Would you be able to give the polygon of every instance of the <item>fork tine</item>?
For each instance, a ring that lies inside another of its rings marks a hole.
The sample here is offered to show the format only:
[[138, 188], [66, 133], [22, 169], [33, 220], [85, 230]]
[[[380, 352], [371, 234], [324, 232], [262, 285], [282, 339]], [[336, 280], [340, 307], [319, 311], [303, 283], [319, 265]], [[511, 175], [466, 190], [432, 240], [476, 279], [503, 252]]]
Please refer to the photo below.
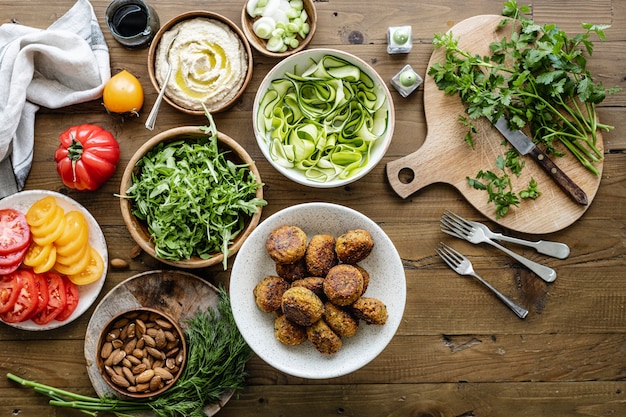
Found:
[[456, 232], [453, 235], [462, 239], [467, 239], [468, 235], [472, 234], [472, 228], [458, 222], [454, 218], [447, 216], [449, 215], [444, 214], [440, 220], [441, 226], [441, 230], [449, 234], [449, 232]]
[[451, 247], [442, 242], [441, 242], [439, 246], [448, 256], [449, 257], [454, 260], [456, 264], [459, 264], [464, 258], [464, 256], [462, 255], [457, 251]]
[[472, 231], [473, 225], [463, 218], [447, 209], [442, 216], [442, 222], [446, 224], [448, 227], [455, 228], [460, 228], [468, 233]]
[[438, 254], [450, 268], [456, 271], [460, 261], [458, 257], [458, 253], [448, 246], [441, 242], [436, 249], [436, 251]]

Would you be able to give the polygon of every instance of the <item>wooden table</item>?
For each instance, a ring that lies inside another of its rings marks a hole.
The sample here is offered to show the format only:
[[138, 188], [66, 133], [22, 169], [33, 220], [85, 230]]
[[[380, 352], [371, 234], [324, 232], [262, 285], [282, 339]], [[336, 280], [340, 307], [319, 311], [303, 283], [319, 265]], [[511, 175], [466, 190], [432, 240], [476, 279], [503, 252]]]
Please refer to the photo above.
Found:
[[[404, 318], [394, 339], [376, 360], [354, 373], [332, 380], [304, 380], [279, 373], [255, 356], [249, 363], [248, 387], [218, 414], [222, 416], [440, 416], [626, 416], [626, 216], [625, 91], [606, 99], [598, 111], [603, 122], [616, 126], [614, 131], [604, 134], [605, 160], [600, 189], [588, 211], [572, 225], [551, 235], [516, 236], [563, 241], [573, 249], [567, 260], [553, 260], [526, 249], [514, 249], [557, 270], [560, 277], [552, 284], [543, 283], [522, 266], [490, 247], [451, 240], [439, 231], [439, 219], [445, 208], [475, 220], [486, 220], [453, 188], [438, 183], [404, 200], [395, 194], [386, 180], [385, 164], [419, 149], [426, 135], [422, 88], [405, 100], [391, 87], [396, 110], [395, 135], [384, 160], [364, 179], [338, 190], [311, 189], [286, 180], [267, 163], [257, 146], [252, 132], [251, 109], [258, 84], [277, 61], [254, 54], [254, 78], [241, 100], [230, 110], [216, 116], [219, 129], [239, 141], [258, 163], [269, 204], [263, 211], [264, 218], [286, 207], [301, 202], [324, 201], [347, 205], [375, 220], [393, 240], [405, 265], [408, 298]], [[67, 194], [87, 207], [99, 222], [107, 240], [110, 257], [128, 260], [130, 268], [110, 271], [99, 299], [119, 282], [140, 272], [165, 267], [145, 254], [131, 260], [130, 254], [135, 244], [123, 224], [116, 196], [123, 168], [134, 151], [153, 134], [143, 124], [157, 94], [147, 78], [147, 50], [129, 51], [117, 45], [103, 23], [107, 0], [92, 1], [110, 49], [112, 74], [124, 68], [137, 75], [145, 90], [146, 102], [139, 121], [106, 114], [99, 100], [58, 110], [43, 109], [37, 114], [34, 163], [26, 188], [55, 190]], [[320, 22], [311, 47], [335, 47], [362, 57], [388, 81], [407, 62], [423, 76], [432, 50], [432, 36], [475, 14], [500, 14], [502, 2], [490, 0], [429, 0], [416, 3], [406, 0], [378, 2], [337, 0], [315, 2]], [[47, 399], [4, 379], [7, 372], [92, 396], [93, 390], [85, 371], [83, 343], [92, 308], [76, 321], [62, 328], [44, 332], [25, 332], [0, 324], [0, 416], [33, 417], [83, 415], [47, 406]], [[555, 23], [569, 31], [579, 31], [579, 22], [610, 24], [607, 42], [598, 43], [589, 67], [605, 85], [625, 87], [626, 37], [626, 2], [615, 0], [533, 0], [533, 17], [537, 23]], [[56, 173], [52, 156], [62, 129], [85, 122], [98, 124], [114, 132], [123, 151], [117, 174], [101, 189], [90, 194], [65, 189]], [[477, 269], [498, 287], [529, 307], [530, 315], [523, 321], [516, 317], [475, 282], [455, 275], [435, 254], [434, 247], [443, 239], [472, 257]], [[15, 2], [2, 0], [0, 21], [46, 28], [72, 6], [73, 0]], [[151, 0], [163, 22], [187, 10], [206, 9], [223, 14], [239, 24], [243, 0], [212, 2]], [[409, 55], [387, 55], [386, 29], [395, 25], [413, 25], [413, 48]], [[156, 132], [177, 126], [204, 124], [205, 119], [182, 114], [164, 105], [157, 122]], [[213, 284], [228, 284], [229, 272], [218, 267], [196, 272]]]

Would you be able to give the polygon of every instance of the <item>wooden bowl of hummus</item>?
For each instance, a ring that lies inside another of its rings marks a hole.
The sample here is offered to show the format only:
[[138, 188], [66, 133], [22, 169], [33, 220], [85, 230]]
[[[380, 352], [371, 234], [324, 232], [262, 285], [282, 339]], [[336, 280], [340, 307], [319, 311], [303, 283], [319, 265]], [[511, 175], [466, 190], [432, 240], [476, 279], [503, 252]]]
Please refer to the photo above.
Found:
[[259, 223], [263, 205], [263, 185], [257, 166], [241, 144], [219, 131], [216, 140], [198, 126], [185, 126], [171, 129], [158, 134], [143, 144], [131, 158], [123, 173], [120, 188], [120, 203], [123, 220], [132, 237], [140, 248], [154, 258], [166, 264], [181, 268], [195, 269], [221, 264], [226, 269], [228, 259], [234, 255]]
[[250, 45], [243, 32], [229, 19], [219, 14], [206, 11], [190, 11], [174, 17], [161, 27], [151, 45], [148, 54], [148, 70], [150, 79], [155, 89], [159, 91], [167, 76], [169, 63], [173, 66], [165, 91], [164, 100], [176, 109], [188, 114], [201, 115], [205, 113], [203, 104], [210, 113], [221, 112], [231, 107], [244, 92], [252, 77], [253, 65], [252, 53]]
[[241, 15], [241, 22], [243, 31], [251, 46], [260, 53], [266, 56], [274, 58], [283, 58], [305, 49], [311, 41], [317, 27], [317, 13], [313, 0], [296, 0], [296, 2], [288, 2], [284, 0], [268, 0], [264, 3], [257, 0], [246, 0]]

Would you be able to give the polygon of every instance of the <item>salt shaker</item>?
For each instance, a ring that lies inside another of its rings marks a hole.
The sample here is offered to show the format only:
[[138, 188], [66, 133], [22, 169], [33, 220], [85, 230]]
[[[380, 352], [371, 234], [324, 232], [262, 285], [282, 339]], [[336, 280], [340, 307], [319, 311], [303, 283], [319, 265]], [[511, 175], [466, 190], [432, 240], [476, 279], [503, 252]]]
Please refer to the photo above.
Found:
[[396, 54], [407, 53], [411, 51], [412, 45], [412, 39], [411, 26], [393, 26], [388, 28], [387, 39], [387, 52], [390, 54]]
[[413, 69], [411, 65], [407, 64], [391, 79], [391, 83], [402, 96], [406, 97], [419, 87], [423, 80]]

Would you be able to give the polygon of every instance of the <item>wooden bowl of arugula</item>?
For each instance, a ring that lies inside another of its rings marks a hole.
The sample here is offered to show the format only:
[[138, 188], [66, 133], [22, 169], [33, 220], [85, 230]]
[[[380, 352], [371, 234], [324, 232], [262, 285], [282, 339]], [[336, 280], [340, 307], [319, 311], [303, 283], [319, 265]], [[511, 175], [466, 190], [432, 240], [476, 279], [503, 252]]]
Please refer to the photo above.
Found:
[[235, 254], [260, 221], [262, 207], [267, 203], [263, 199], [263, 185], [256, 165], [245, 149], [234, 140], [221, 132], [210, 133], [206, 127], [188, 126], [172, 129], [159, 133], [141, 146], [131, 158], [123, 174], [120, 190], [121, 211], [125, 225], [140, 248], [156, 259], [169, 265], [182, 268], [202, 268], [220, 264], [226, 270], [228, 258]]

